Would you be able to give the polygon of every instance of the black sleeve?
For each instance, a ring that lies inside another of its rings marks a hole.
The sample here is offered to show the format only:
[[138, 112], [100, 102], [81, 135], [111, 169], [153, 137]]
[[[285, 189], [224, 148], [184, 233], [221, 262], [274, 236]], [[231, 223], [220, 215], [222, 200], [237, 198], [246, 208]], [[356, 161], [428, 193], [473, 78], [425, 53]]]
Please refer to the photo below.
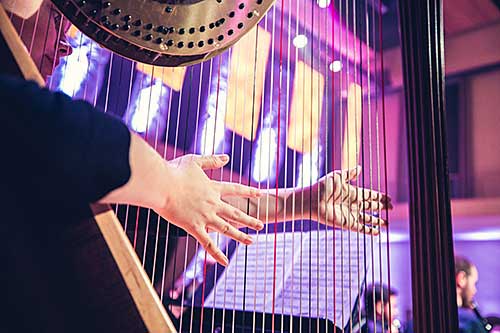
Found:
[[19, 191], [25, 199], [40, 198], [47, 204], [86, 203], [95, 202], [111, 191], [125, 184], [130, 179], [129, 151], [130, 143], [130, 132], [120, 120], [99, 111], [84, 101], [74, 101], [62, 93], [55, 93], [40, 88], [34, 83], [6, 77], [0, 77], [0, 108], [1, 120], [0, 137], [2, 150], [1, 175], [3, 185], [14, 191]]

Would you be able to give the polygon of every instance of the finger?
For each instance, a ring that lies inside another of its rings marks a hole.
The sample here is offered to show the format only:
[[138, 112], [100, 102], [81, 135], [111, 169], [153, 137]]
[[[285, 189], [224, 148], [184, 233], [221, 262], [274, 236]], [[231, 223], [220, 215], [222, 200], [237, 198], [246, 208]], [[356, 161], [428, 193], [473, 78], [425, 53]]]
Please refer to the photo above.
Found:
[[215, 216], [211, 223], [207, 226], [224, 235], [244, 244], [249, 245], [253, 242], [252, 238], [250, 236], [231, 225], [219, 216]]
[[335, 174], [332, 172], [319, 181], [324, 181], [325, 190], [324, 193], [324, 197], [325, 201], [329, 201], [334, 194], [335, 188]]
[[346, 183], [342, 183], [339, 196], [340, 196], [341, 201], [347, 203], [347, 202], [351, 195], [351, 193], [350, 189], [351, 189], [350, 185]]
[[369, 214], [363, 213], [360, 214], [360, 219], [362, 220], [364, 224], [368, 224], [372, 226], [386, 226], [387, 224], [388, 223], [384, 220], [375, 216]]
[[358, 205], [362, 208], [360, 210], [375, 212], [377, 212], [381, 211], [385, 209], [392, 209], [393, 207], [392, 203], [388, 202], [389, 203], [385, 203], [380, 201], [365, 201]]
[[351, 211], [345, 207], [344, 208], [338, 209], [335, 210], [336, 218], [336, 225], [343, 230], [349, 230], [351, 225], [355, 219], [355, 214]]
[[354, 223], [350, 226], [350, 230], [356, 232], [365, 234], [378, 235], [379, 232], [377, 228], [375, 228], [361, 224], [356, 222], [357, 223]]
[[200, 230], [200, 231], [193, 233], [193, 235], [203, 247], [207, 253], [211, 255], [218, 263], [224, 266], [227, 266], [229, 262], [228, 259], [220, 249], [215, 245], [213, 241], [205, 230]]
[[[240, 224], [227, 218], [224, 218], [225, 221], [237, 229], [239, 229], [247, 227], [247, 226]], [[217, 232], [213, 227], [209, 227], [207, 228], [209, 233], [212, 232]]]
[[217, 215], [223, 218], [232, 222], [231, 224], [236, 223], [246, 227], [249, 227], [253, 229], [258, 231], [262, 230], [264, 226], [262, 222], [259, 220], [246, 214], [240, 210], [228, 204], [223, 202], [220, 207], [220, 209], [217, 213]]
[[356, 167], [349, 169], [345, 169], [340, 171], [340, 175], [342, 183], [343, 182], [349, 182], [356, 179], [360, 173], [361, 172], [361, 168], [360, 166], [356, 166]]
[[222, 167], [228, 163], [229, 161], [229, 156], [225, 154], [220, 154], [222, 155], [206, 155], [208, 156], [193, 155], [193, 160], [204, 170], [217, 169]]
[[365, 188], [358, 188], [358, 194], [360, 198], [364, 201], [368, 200], [373, 201], [377, 200], [383, 203], [391, 202], [390, 201], [388, 197], [388, 196], [380, 192], [373, 190]]
[[350, 203], [356, 205], [360, 203], [362, 199], [362, 198], [359, 194], [358, 188], [354, 187], [356, 186], [348, 185], [348, 198]]
[[378, 211], [384, 209], [386, 206], [382, 203], [378, 201], [365, 201], [359, 204], [360, 210], [367, 211]]
[[221, 196], [237, 196], [247, 198], [261, 197], [261, 192], [256, 188], [250, 186], [246, 186], [242, 184], [235, 183], [223, 182], [213, 181], [213, 183], [218, 189]]

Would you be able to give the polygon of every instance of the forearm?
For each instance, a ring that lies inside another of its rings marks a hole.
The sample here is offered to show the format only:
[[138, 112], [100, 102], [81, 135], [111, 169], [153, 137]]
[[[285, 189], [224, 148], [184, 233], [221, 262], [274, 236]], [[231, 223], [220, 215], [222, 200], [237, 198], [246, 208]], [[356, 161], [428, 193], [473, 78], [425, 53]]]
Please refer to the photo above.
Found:
[[162, 207], [167, 199], [166, 192], [168, 188], [167, 184], [168, 178], [168, 168], [163, 158], [142, 139], [135, 134], [131, 134], [131, 138], [129, 154], [129, 159], [131, 174], [129, 181], [123, 186], [114, 190], [98, 201], [101, 203], [113, 203], [130, 204], [149, 208]]
[[233, 197], [223, 199], [225, 201], [241, 210], [249, 215], [258, 219], [265, 223], [281, 222], [300, 219], [307, 215], [309, 207], [306, 203], [308, 198], [304, 197], [302, 189], [298, 188], [280, 188], [276, 194], [276, 189], [260, 189], [261, 197], [248, 199]]

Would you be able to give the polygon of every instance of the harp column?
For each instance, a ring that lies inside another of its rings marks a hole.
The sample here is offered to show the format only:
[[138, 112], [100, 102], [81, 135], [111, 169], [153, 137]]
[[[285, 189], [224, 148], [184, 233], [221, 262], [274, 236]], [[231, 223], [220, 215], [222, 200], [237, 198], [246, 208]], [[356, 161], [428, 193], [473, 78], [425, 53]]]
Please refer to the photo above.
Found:
[[403, 63], [410, 185], [410, 234], [411, 246], [413, 311], [415, 332], [458, 332], [457, 317], [456, 292], [454, 277], [454, 260], [447, 158], [446, 128], [444, 102], [444, 48], [443, 9], [441, 0], [428, 0], [416, 1], [398, 0]]

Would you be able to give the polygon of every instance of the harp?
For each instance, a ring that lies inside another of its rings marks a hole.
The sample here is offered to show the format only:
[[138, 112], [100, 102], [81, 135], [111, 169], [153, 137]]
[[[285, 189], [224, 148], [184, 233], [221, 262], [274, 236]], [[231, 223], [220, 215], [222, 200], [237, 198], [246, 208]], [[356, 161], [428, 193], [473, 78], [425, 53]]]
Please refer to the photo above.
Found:
[[[374, 1], [305, 2], [280, 0], [270, 9], [269, 2], [182, 1], [153, 1], [163, 12], [140, 13], [132, 1], [88, 1], [53, 1], [79, 27], [69, 31], [75, 53], [60, 64], [46, 85], [86, 100], [120, 116], [167, 159], [189, 152], [204, 154], [227, 152], [232, 156], [231, 165], [210, 177], [253, 185], [271, 192], [284, 188], [305, 189], [334, 168], [348, 169], [360, 164], [363, 171], [356, 184], [379, 191], [387, 191], [384, 92], [383, 46], [380, 37], [382, 3]], [[362, 321], [362, 305], [364, 292], [371, 283], [379, 282], [390, 286], [389, 231], [383, 228], [377, 237], [358, 234], [341, 225], [338, 231], [309, 222], [316, 211], [302, 211], [299, 222], [268, 226], [253, 252], [215, 235], [217, 243], [230, 254], [234, 265], [224, 271], [207, 257], [198, 244], [148, 209], [117, 205], [113, 209], [121, 224], [106, 207], [107, 220], [101, 220], [103, 207], [95, 209], [97, 224], [107, 241], [100, 244], [114, 255], [106, 260], [115, 267], [116, 278], [133, 312], [125, 325], [119, 314], [95, 320], [110, 323], [111, 330], [126, 327], [131, 331], [283, 331], [353, 331]], [[416, 330], [433, 332], [456, 331], [452, 278], [453, 262], [445, 148], [443, 143], [442, 38], [440, 1], [428, 1], [419, 6], [400, 1], [400, 15], [405, 68], [408, 135], [415, 149], [409, 149], [411, 182], [413, 296]], [[126, 253], [136, 271], [134, 279], [147, 294], [141, 302], [123, 273], [125, 269], [116, 257]], [[432, 295], [440, 295], [441, 302], [433, 305], [434, 320], [428, 320], [425, 310]], [[234, 293], [227, 300], [229, 269], [233, 268]], [[112, 228], [113, 240], [118, 235], [118, 249], [106, 236], [106, 226]], [[414, 53], [419, 47], [432, 50], [423, 57]], [[166, 14], [175, 18], [171, 25], [161, 24]], [[369, 213], [388, 218], [388, 212], [380, 209]], [[286, 275], [290, 280], [292, 293], [285, 294]], [[278, 202], [258, 207], [266, 213]], [[293, 207], [300, 199], [292, 196], [288, 204]], [[151, 322], [143, 311], [155, 313]], [[196, 7], [195, 19], [187, 14]], [[264, 284], [264, 292], [255, 286]]]

